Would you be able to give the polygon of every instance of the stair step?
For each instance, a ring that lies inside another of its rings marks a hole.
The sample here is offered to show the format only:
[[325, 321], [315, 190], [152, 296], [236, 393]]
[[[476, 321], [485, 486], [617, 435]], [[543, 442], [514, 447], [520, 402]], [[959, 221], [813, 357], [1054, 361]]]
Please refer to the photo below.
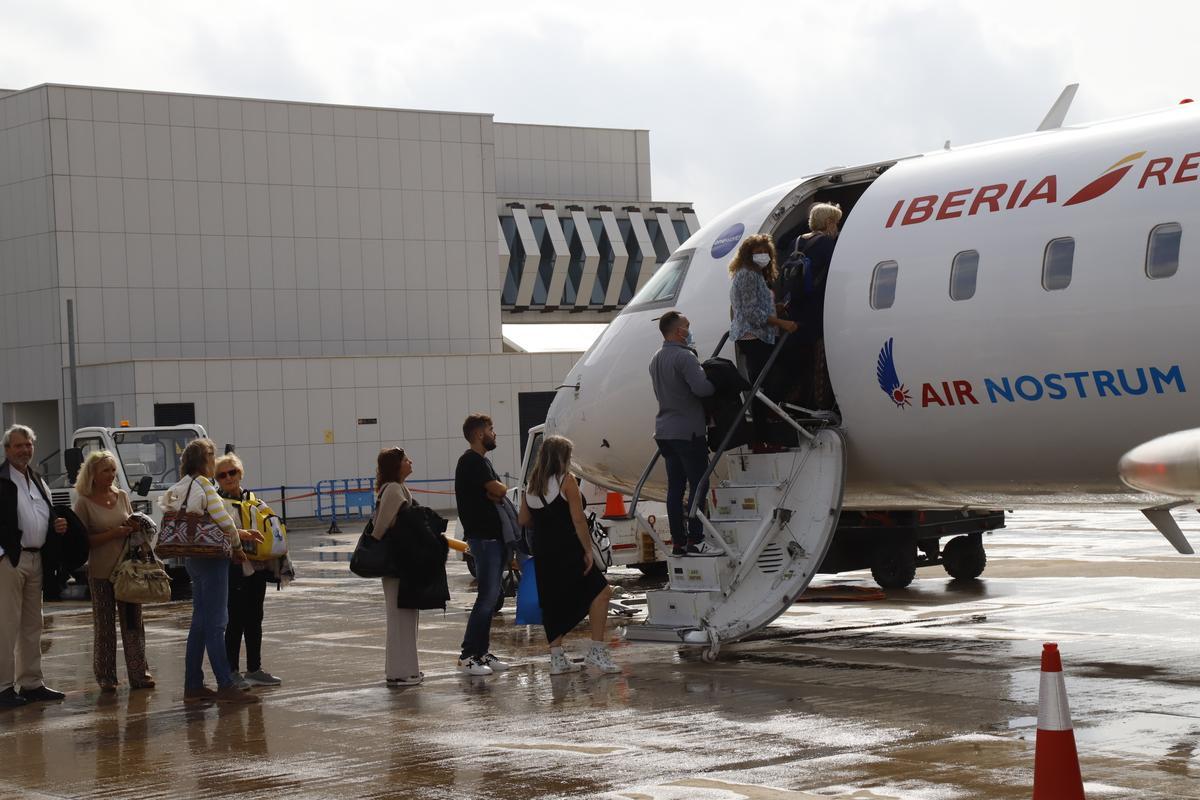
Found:
[[703, 592], [684, 592], [673, 590], [647, 592], [647, 625], [677, 627], [699, 627], [701, 619], [722, 599], [721, 593]]
[[732, 570], [725, 556], [707, 557], [673, 557], [667, 557], [669, 585], [671, 591], [715, 593], [719, 595], [728, 588]]

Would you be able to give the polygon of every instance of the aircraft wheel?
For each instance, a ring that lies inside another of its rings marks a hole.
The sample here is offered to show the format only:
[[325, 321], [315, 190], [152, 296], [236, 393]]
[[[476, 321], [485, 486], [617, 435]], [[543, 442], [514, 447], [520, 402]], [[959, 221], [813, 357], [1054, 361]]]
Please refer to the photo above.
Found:
[[916, 575], [916, 547], [912, 541], [893, 541], [879, 544], [872, 557], [871, 574], [879, 586], [886, 589], [902, 589], [910, 585]]
[[942, 551], [942, 563], [945, 570], [951, 577], [960, 580], [972, 580], [977, 578], [983, 573], [987, 562], [986, 555], [981, 538], [978, 534], [957, 536], [946, 543]]

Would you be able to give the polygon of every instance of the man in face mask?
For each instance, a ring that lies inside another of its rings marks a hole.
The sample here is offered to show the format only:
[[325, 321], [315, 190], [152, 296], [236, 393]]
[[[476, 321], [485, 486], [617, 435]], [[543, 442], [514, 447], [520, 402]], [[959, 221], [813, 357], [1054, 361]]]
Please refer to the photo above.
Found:
[[694, 497], [705, 497], [708, 485], [699, 485], [708, 461], [705, 412], [699, 399], [713, 395], [715, 389], [705, 376], [696, 352], [691, 347], [690, 322], [680, 312], [672, 310], [663, 315], [658, 322], [664, 343], [650, 363], [649, 370], [659, 407], [655, 422], [655, 439], [663, 456], [667, 472], [668, 488], [666, 503], [674, 556], [695, 555], [718, 555], [723, 552], [718, 545], [705, 541], [702, 525], [698, 518], [685, 520], [684, 488], [688, 488], [688, 505]]
[[477, 581], [477, 597], [469, 617], [458, 663], [460, 671], [473, 676], [489, 675], [496, 671], [507, 669], [507, 665], [490, 652], [490, 625], [500, 596], [505, 552], [500, 514], [497, 504], [504, 498], [507, 488], [499, 479], [486, 454], [496, 448], [496, 435], [491, 418], [487, 414], [473, 413], [463, 422], [463, 434], [470, 445], [457, 462], [455, 474], [455, 493], [460, 525], [474, 561]]

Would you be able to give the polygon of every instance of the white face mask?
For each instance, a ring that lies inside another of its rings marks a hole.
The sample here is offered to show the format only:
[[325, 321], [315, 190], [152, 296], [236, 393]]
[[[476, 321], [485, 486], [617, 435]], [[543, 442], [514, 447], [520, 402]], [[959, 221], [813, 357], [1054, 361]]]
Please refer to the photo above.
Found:
[[752, 257], [753, 262], [760, 268], [765, 267], [770, 263], [770, 255], [765, 253], [755, 253]]

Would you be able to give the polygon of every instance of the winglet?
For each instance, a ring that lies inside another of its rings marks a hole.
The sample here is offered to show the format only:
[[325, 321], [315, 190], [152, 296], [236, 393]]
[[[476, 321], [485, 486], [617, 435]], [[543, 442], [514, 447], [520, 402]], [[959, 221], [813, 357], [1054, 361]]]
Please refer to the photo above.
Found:
[[1039, 126], [1035, 129], [1040, 132], [1060, 128], [1064, 121], [1079, 85], [1077, 82], [1066, 86]]

